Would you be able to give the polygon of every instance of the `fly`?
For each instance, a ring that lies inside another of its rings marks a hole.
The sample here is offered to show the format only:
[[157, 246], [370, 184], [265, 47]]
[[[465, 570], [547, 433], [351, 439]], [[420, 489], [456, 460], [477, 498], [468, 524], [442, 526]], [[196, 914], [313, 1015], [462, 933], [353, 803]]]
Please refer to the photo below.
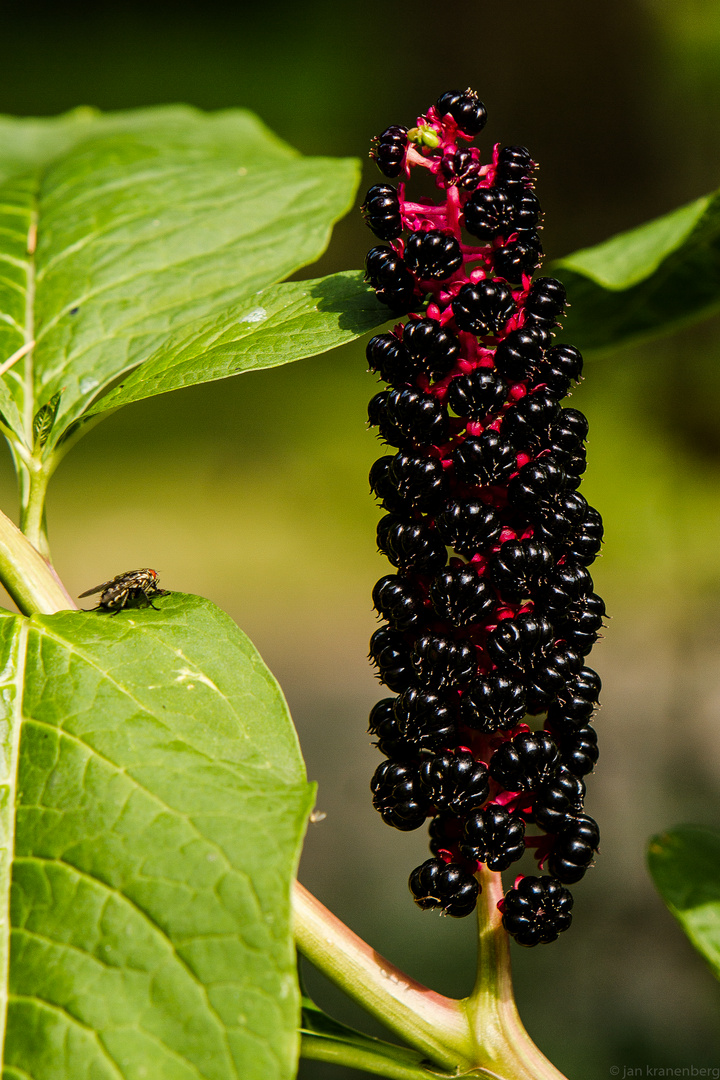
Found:
[[168, 591], [159, 588], [157, 584], [158, 574], [154, 569], [144, 568], [137, 570], [125, 572], [107, 581], [80, 594], [80, 598], [100, 593], [100, 598], [97, 608], [109, 611], [114, 615], [127, 606], [142, 603], [159, 611], [152, 602], [153, 597], [166, 595]]

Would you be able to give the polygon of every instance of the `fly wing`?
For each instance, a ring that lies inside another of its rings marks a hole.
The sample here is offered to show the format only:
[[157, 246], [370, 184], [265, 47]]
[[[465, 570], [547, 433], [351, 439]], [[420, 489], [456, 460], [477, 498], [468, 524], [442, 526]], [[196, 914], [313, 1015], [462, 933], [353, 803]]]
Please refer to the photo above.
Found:
[[99, 593], [101, 593], [113, 582], [105, 582], [97, 586], [87, 590], [79, 595], [79, 598], [87, 597], [88, 596]]

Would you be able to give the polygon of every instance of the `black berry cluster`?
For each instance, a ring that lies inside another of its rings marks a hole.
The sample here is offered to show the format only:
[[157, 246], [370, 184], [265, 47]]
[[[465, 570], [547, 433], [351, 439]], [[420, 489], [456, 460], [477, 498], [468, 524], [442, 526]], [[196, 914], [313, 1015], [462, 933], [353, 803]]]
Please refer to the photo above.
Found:
[[[572, 897], [566, 886], [581, 880], [599, 845], [598, 825], [584, 813], [585, 782], [599, 757], [593, 720], [601, 681], [585, 660], [603, 624], [605, 609], [587, 569], [599, 552], [603, 533], [601, 517], [577, 490], [586, 464], [587, 419], [578, 411], [560, 403], [582, 373], [582, 356], [573, 346], [553, 341], [567, 302], [563, 285], [550, 277], [532, 277], [542, 258], [540, 205], [533, 189], [534, 163], [524, 146], [496, 147], [485, 165], [471, 141], [485, 126], [486, 110], [473, 91], [445, 93], [411, 129], [394, 125], [374, 140], [371, 153], [384, 176], [399, 182], [373, 185], [362, 208], [367, 223], [381, 242], [367, 254], [367, 278], [383, 303], [408, 319], [368, 342], [369, 367], [388, 385], [370, 401], [369, 419], [390, 450], [371, 467], [370, 484], [385, 513], [378, 526], [378, 546], [396, 570], [378, 581], [372, 596], [384, 623], [371, 638], [370, 654], [380, 680], [395, 696], [379, 700], [370, 715], [370, 730], [386, 758], [372, 778], [373, 803], [387, 823], [404, 831], [419, 828], [429, 818], [431, 855], [409, 878], [417, 904], [463, 917], [476, 907], [479, 867], [505, 871], [530, 848], [548, 877], [520, 876], [501, 902], [504, 926], [523, 945], [549, 942], [571, 923]], [[414, 167], [432, 174], [440, 198], [411, 201], [405, 188]]]

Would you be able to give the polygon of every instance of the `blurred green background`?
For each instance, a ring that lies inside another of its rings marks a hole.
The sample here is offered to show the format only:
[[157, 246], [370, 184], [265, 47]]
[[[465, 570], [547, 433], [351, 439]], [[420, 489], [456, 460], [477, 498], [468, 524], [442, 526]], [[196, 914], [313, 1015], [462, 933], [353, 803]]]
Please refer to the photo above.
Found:
[[[716, 0], [549, 0], [408, 2], [200, 2], [97, 4], [1, 2], [4, 49], [0, 77], [0, 112], [49, 115], [83, 103], [110, 109], [181, 100], [209, 109], [248, 105], [302, 152], [365, 157], [370, 137], [391, 123], [409, 122], [448, 88], [476, 87], [490, 110], [484, 142], [525, 143], [540, 163], [538, 191], [546, 212], [545, 245], [549, 258], [595, 242], [707, 192], [720, 183], [720, 5]], [[50, 537], [58, 569], [74, 594], [129, 567], [155, 565], [166, 587], [205, 594], [225, 608], [251, 636], [288, 694], [325, 820], [311, 827], [300, 876], [311, 889], [382, 952], [436, 989], [462, 995], [472, 983], [473, 921], [442, 920], [414, 909], [405, 885], [409, 871], [427, 855], [424, 835], [403, 835], [385, 827], [371, 807], [367, 784], [380, 757], [365, 732], [368, 709], [381, 694], [366, 661], [367, 640], [375, 625], [369, 591], [388, 566], [375, 552], [376, 509], [368, 493], [367, 471], [379, 448], [365, 426], [366, 401], [376, 391], [359, 344], [321, 358], [131, 406], [88, 435], [61, 467], [49, 498]], [[614, 1067], [720, 1067], [720, 992], [653, 892], [643, 864], [646, 837], [681, 820], [720, 825], [720, 321], [712, 320], [672, 338], [588, 360], [585, 381], [572, 399], [590, 418], [589, 469], [583, 490], [606, 518], [606, 548], [593, 573], [613, 619], [592, 660], [604, 679], [600, 767], [589, 783], [588, 809], [600, 821], [603, 837], [598, 866], [576, 889], [573, 930], [549, 948], [514, 952], [518, 1001], [529, 1032], [569, 1077], [601, 1080]], [[337, 228], [330, 250], [311, 275], [360, 266], [372, 239], [355, 213]], [[305, 1062], [304, 1079], [333, 1080], [358, 1074]], [[359, 1015], [314, 978], [313, 990], [347, 1020]], [[5, 455], [0, 473], [3, 507], [15, 507], [13, 472]]]

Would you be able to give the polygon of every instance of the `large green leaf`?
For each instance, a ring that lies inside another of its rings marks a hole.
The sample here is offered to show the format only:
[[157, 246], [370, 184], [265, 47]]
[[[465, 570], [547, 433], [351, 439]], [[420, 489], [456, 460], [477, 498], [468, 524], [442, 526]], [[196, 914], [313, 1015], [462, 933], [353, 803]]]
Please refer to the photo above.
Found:
[[286, 1080], [294, 1074], [299, 1003], [289, 919], [289, 891], [311, 795], [283, 695], [251, 645], [227, 616], [203, 599], [175, 594], [156, 600], [159, 610], [72, 612], [30, 618], [0, 617], [4, 768], [1, 824], [4, 835], [0, 902], [6, 911], [11, 876], [10, 971], [7, 976], [7, 925], [3, 934], [4, 1080], [199, 1080]]
[[[183, 351], [182, 385], [205, 380], [201, 344], [222, 332], [226, 354], [239, 318], [263, 306], [257, 296], [323, 253], [333, 224], [351, 205], [360, 172], [357, 161], [301, 157], [276, 139], [250, 113], [232, 112], [206, 116], [190, 109], [167, 108], [103, 117], [84, 112], [54, 121], [0, 121], [0, 160], [5, 159], [6, 175], [0, 186], [0, 364], [35, 342], [0, 381], [0, 409], [9, 425], [30, 449], [34, 441], [33, 419], [39, 409], [53, 402], [54, 426], [43, 432], [45, 454], [107, 387], [152, 357], [154, 378], [162, 365], [173, 367], [175, 346]], [[359, 323], [332, 310], [320, 328], [323, 349], [357, 335], [387, 318], [375, 300], [376, 317], [369, 319], [366, 303]], [[304, 336], [310, 351], [319, 351], [308, 326]], [[358, 281], [355, 296], [368, 294]]]
[[720, 830], [688, 825], [680, 826], [653, 838], [649, 847], [648, 859], [650, 871], [656, 886], [669, 909], [679, 922], [691, 942], [710, 964], [718, 978], [720, 978]]
[[314, 280], [276, 285], [261, 291], [252, 299], [229, 309], [225, 307], [216, 315], [199, 320], [181, 334], [165, 342], [120, 384], [92, 405], [86, 415], [100, 413], [134, 401], [197, 383], [220, 379], [244, 371], [266, 368], [324, 352], [374, 328], [388, 316], [381, 310], [373, 292], [364, 286], [362, 273], [349, 271]]
[[566, 284], [571, 303], [563, 335], [583, 349], [607, 349], [628, 341], [654, 336], [707, 316], [720, 309], [720, 192], [703, 198], [632, 230], [622, 233], [595, 247], [578, 251], [550, 265], [549, 270]]

